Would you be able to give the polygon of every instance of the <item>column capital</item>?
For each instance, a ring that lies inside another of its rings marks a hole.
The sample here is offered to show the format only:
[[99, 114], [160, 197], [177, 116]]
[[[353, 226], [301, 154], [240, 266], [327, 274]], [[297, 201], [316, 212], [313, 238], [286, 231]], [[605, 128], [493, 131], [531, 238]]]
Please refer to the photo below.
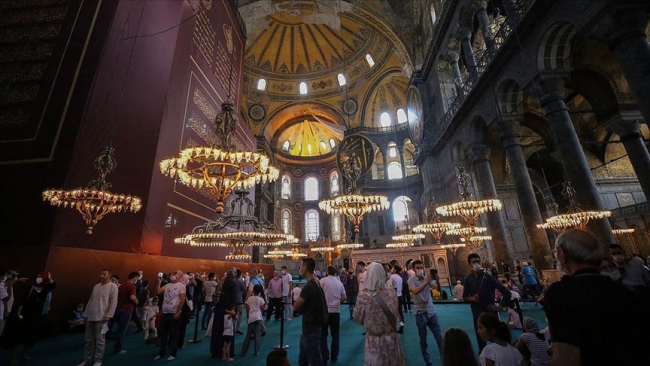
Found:
[[[520, 123], [523, 119], [523, 114], [507, 114], [500, 117], [500, 119], [496, 119], [490, 126], [491, 129], [498, 133], [500, 137], [505, 145], [504, 147], [508, 147], [514, 143], [518, 144], [519, 142], [520, 132], [519, 134]], [[516, 139], [516, 141], [508, 141], [512, 139]]]
[[466, 27], [460, 27], [457, 31], [457, 38], [462, 41], [471, 41], [472, 31], [470, 28]]
[[491, 150], [490, 150], [489, 146], [481, 143], [470, 143], [466, 149], [466, 153], [471, 156], [474, 162], [488, 161], [490, 154]]
[[538, 74], [534, 79], [532, 85], [532, 92], [539, 97], [543, 106], [547, 101], [551, 101], [557, 99], [563, 99], [564, 97], [565, 84], [569, 77], [568, 73], [564, 72], [544, 72]]
[[616, 134], [623, 138], [630, 136], [637, 136], [640, 132], [640, 121], [643, 121], [643, 117], [639, 111], [620, 111], [620, 112], [611, 117], [603, 123], [603, 127], [608, 131]]

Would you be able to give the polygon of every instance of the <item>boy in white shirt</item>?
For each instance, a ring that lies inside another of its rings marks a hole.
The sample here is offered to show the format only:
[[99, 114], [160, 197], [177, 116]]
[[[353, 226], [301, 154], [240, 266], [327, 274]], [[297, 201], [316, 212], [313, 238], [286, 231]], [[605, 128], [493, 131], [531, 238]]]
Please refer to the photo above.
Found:
[[259, 284], [253, 285], [253, 295], [248, 298], [245, 304], [247, 308], [248, 316], [247, 315], [248, 323], [248, 330], [242, 347], [241, 356], [245, 355], [248, 349], [251, 337], [254, 337], [255, 343], [255, 356], [259, 355], [261, 330], [262, 319], [262, 312], [265, 308], [267, 302], [260, 296], [263, 291], [263, 287]]

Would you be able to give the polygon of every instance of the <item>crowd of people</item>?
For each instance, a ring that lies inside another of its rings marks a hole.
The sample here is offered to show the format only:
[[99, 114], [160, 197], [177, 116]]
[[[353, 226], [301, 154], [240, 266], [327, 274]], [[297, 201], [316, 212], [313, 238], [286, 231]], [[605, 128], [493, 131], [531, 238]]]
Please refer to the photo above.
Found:
[[[442, 329], [434, 300], [442, 292], [437, 270], [426, 272], [423, 261], [413, 260], [407, 268], [387, 263], [359, 261], [354, 268], [328, 267], [324, 273], [316, 274], [316, 261], [309, 257], [302, 260], [298, 275], [307, 282], [301, 287], [293, 283], [293, 277], [284, 266], [267, 282], [259, 269], [252, 269], [250, 274], [233, 267], [221, 276], [214, 273], [195, 273], [178, 270], [158, 274], [153, 281], [145, 279], [142, 271], [131, 271], [123, 281], [108, 269], [101, 270], [87, 302], [76, 305], [68, 322], [70, 331], [82, 330], [85, 334], [84, 358], [80, 365], [101, 366], [107, 339], [113, 339], [112, 352], [118, 355], [128, 352], [125, 337], [129, 329], [143, 333], [144, 341], [157, 344], [157, 353], [152, 359], [173, 361], [184, 346], [188, 321], [193, 317], [210, 338], [210, 352], [213, 358], [229, 362], [251, 350], [258, 357], [267, 322], [301, 319], [298, 366], [323, 365], [340, 360], [340, 331], [342, 304], [348, 304], [349, 316], [365, 328], [364, 365], [406, 365], [400, 334], [404, 332], [405, 314], [414, 313], [415, 328], [406, 330], [418, 334], [421, 357], [425, 365], [432, 365], [436, 356], [444, 366], [467, 365], [507, 366], [522, 365], [650, 365], [650, 355], [643, 349], [649, 339], [645, 332], [633, 333], [632, 328], [647, 329], [650, 324], [650, 271], [644, 261], [635, 256], [629, 256], [618, 243], [605, 248], [587, 231], [570, 229], [558, 236], [553, 253], [557, 267], [564, 277], [551, 284], [529, 262], [516, 263], [513, 273], [505, 262], [501, 263], [502, 272], [495, 274], [475, 252], [467, 257], [468, 275], [456, 281], [453, 294], [456, 300], [468, 303], [471, 311], [478, 352], [473, 349], [469, 332], [457, 327]], [[3, 347], [10, 350], [12, 363], [30, 359], [29, 351], [35, 344], [57, 284], [49, 272], [38, 273], [32, 281], [13, 271], [1, 271], [0, 292], [0, 332]], [[549, 326], [542, 330], [535, 320], [522, 314], [519, 303], [525, 296], [542, 305]], [[289, 365], [286, 350], [277, 349], [266, 356], [268, 365]], [[22, 301], [15, 301], [13, 287], [20, 281], [30, 285]], [[244, 338], [236, 351], [234, 338], [242, 334]], [[437, 347], [429, 347], [429, 331]]]

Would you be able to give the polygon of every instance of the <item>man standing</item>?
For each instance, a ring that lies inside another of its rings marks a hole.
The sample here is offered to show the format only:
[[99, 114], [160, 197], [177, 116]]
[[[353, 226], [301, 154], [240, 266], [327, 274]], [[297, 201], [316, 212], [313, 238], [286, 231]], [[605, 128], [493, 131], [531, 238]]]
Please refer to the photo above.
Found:
[[[497, 279], [486, 272], [481, 265], [481, 260], [479, 255], [475, 253], [468, 254], [467, 260], [472, 269], [470, 274], [465, 277], [463, 283], [463, 301], [471, 303], [470, 306], [472, 313], [475, 332], [480, 353], [487, 344], [477, 333], [478, 328], [477, 323], [478, 318], [483, 312], [496, 313], [501, 310], [502, 306], [501, 304], [508, 303], [511, 298], [511, 293], [506, 287], [499, 283]], [[495, 288], [502, 294], [502, 300], [497, 308], [495, 304]]]
[[113, 351], [114, 354], [123, 354], [127, 352], [123, 348], [123, 342], [128, 329], [135, 305], [137, 305], [136, 289], [135, 284], [139, 277], [138, 272], [130, 272], [127, 279], [118, 289], [117, 304], [113, 321], [117, 324], [117, 329]]
[[403, 280], [400, 274], [402, 271], [402, 267], [396, 264], [391, 269], [390, 276], [391, 282], [392, 280], [393, 287], [396, 291], [398, 298], [398, 306], [400, 318], [400, 327], [397, 332], [402, 334], [404, 330], [403, 320], [404, 321], [403, 313], [401, 303], [402, 305], [403, 299], [402, 289], [403, 287]]
[[455, 285], [454, 290], [455, 297], [457, 301], [462, 301], [463, 299], [463, 293], [464, 289], [461, 280], [457, 280]]
[[176, 353], [179, 342], [180, 317], [183, 306], [186, 300], [186, 286], [180, 281], [184, 273], [180, 270], [176, 270], [170, 274], [169, 278], [170, 282], [164, 286], [160, 286], [162, 279], [158, 278], [158, 288], [156, 293], [160, 294], [164, 292], [162, 308], [162, 316], [160, 328], [158, 333], [159, 339], [159, 355], [154, 358], [155, 361], [166, 356], [166, 349], [168, 345], [170, 349], [170, 355], [166, 360], [171, 361], [176, 358]]
[[215, 280], [215, 273], [211, 271], [208, 275], [208, 280], [203, 283], [204, 293], [205, 294], [204, 303], [205, 309], [202, 317], [201, 324], [201, 330], [206, 330], [209, 320], [212, 315], [213, 309], [213, 302], [212, 297], [214, 293], [217, 286], [217, 282]]
[[366, 292], [367, 290], [367, 277], [366, 266], [365, 262], [361, 261], [360, 260], [357, 264], [357, 272], [358, 272], [357, 276], [359, 284], [359, 291], [362, 292]]
[[431, 366], [432, 364], [428, 351], [427, 336], [427, 327], [431, 331], [437, 344], [440, 356], [442, 361], [443, 341], [442, 332], [432, 300], [430, 290], [432, 285], [437, 286], [436, 278], [431, 273], [426, 276], [424, 274], [424, 266], [421, 260], [414, 260], [411, 265], [414, 270], [415, 275], [408, 280], [409, 289], [412, 294], [412, 298], [416, 313], [416, 324], [420, 341], [421, 352], [426, 365]]
[[[84, 317], [85, 325], [85, 342], [84, 361], [78, 366], [102, 366], [105, 344], [105, 333], [102, 329], [113, 316], [116, 310], [118, 294], [118, 287], [111, 280], [111, 272], [107, 269], [103, 269], [100, 274], [100, 283], [95, 285], [85, 309]], [[94, 364], [92, 363], [93, 359], [94, 352]]]
[[501, 265], [503, 273], [507, 282], [510, 278], [511, 270], [511, 267], [503, 260], [501, 260]]
[[[346, 294], [344, 286], [338, 277], [336, 267], [330, 265], [327, 269], [328, 276], [321, 279], [320, 284], [324, 292], [328, 310], [328, 315], [327, 324], [322, 328], [320, 345], [324, 363], [326, 364], [331, 357], [332, 362], [337, 362], [339, 351], [339, 342], [340, 314], [341, 302], [346, 300]], [[330, 331], [332, 338], [329, 352], [327, 347], [328, 327]]]
[[275, 313], [274, 320], [277, 321], [281, 319], [282, 295], [282, 280], [279, 276], [279, 273], [275, 270], [273, 279], [269, 280], [268, 292], [267, 296], [269, 305], [266, 312], [266, 322], [270, 321], [272, 313]]
[[244, 316], [244, 309], [243, 302], [247, 291], [244, 279], [242, 279], [242, 273], [240, 269], [236, 269], [235, 282], [236, 285], [235, 290], [235, 297], [237, 318], [235, 322], [234, 331], [235, 335], [236, 334], [242, 335], [243, 333], [240, 329], [242, 320]]
[[638, 289], [646, 290], [650, 284], [650, 272], [645, 266], [643, 260], [635, 256], [628, 258], [624, 249], [618, 244], [612, 244], [608, 246], [609, 253], [620, 268], [624, 268], [625, 274], [622, 278], [623, 284]]
[[358, 281], [353, 268], [349, 268], [347, 278], [346, 284], [344, 285], [346, 293], [347, 302], [349, 307], [350, 319], [353, 319], [353, 313], [359, 289]]
[[536, 271], [533, 267], [529, 265], [529, 263], [524, 261], [522, 264], [522, 268], [521, 272], [523, 276], [525, 285], [525, 289], [524, 293], [528, 293], [532, 296], [535, 301], [537, 298], [540, 294], [538, 281], [538, 277]]
[[650, 342], [647, 331], [632, 331], [648, 329], [648, 302], [641, 292], [631, 290], [624, 285], [600, 274], [599, 269], [602, 258], [602, 246], [594, 236], [585, 231], [571, 228], [558, 236], [554, 252], [559, 271], [568, 274], [559, 281], [552, 284], [545, 293], [545, 309], [552, 341], [551, 348], [551, 365], [649, 365], [650, 361], [647, 346]]
[[294, 317], [302, 313], [303, 317], [302, 322], [302, 332], [300, 340], [299, 360], [298, 366], [324, 366], [320, 346], [321, 329], [327, 322], [328, 313], [324, 294], [318, 281], [314, 276], [315, 262], [313, 258], [309, 257], [303, 259], [298, 273], [307, 281], [294, 305]]
[[292, 321], [293, 307], [291, 293], [293, 286], [292, 275], [288, 273], [286, 265], [281, 267], [282, 279], [282, 299], [284, 310], [284, 318], [288, 321]]

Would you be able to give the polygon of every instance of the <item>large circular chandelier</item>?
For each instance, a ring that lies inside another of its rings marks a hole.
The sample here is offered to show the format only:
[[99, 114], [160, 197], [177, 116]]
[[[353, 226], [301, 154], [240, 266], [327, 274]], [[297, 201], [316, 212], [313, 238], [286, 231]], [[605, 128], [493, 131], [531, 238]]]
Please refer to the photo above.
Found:
[[465, 247], [466, 247], [466, 244], [462, 243], [450, 243], [446, 244], [441, 244], [440, 247], [444, 249], [450, 249], [454, 255], [456, 254], [458, 249]]
[[343, 244], [338, 244], [336, 247], [341, 250], [347, 250], [352, 251], [355, 249], [363, 248], [363, 244], [357, 243], [341, 243]]
[[395, 242], [393, 243], [388, 243], [386, 244], [386, 248], [397, 249], [398, 252], [401, 253], [405, 250], [404, 249], [411, 247], [412, 245], [408, 243], [404, 242]]
[[234, 193], [238, 196], [231, 203], [231, 214], [214, 221], [207, 222], [194, 228], [192, 232], [175, 239], [175, 243], [199, 247], [230, 247], [232, 251], [224, 258], [228, 260], [236, 260], [249, 259], [250, 257], [246, 249], [253, 246], [265, 246], [278, 247], [284, 244], [298, 242], [294, 235], [277, 232], [276, 224], [266, 221], [262, 221], [253, 215], [254, 204], [248, 197], [250, 191], [238, 190]]
[[287, 255], [291, 254], [291, 251], [286, 250], [282, 250], [278, 248], [274, 248], [273, 250], [269, 251], [265, 254], [262, 256], [265, 258], [269, 258], [273, 260], [280, 259]]
[[321, 254], [329, 252], [334, 251], [335, 248], [331, 246], [329, 241], [327, 241], [327, 243], [325, 238], [321, 236], [317, 242], [312, 246], [309, 247], [310, 251], [316, 252]]
[[415, 241], [420, 240], [425, 238], [425, 234], [415, 233], [411, 233], [409, 234], [401, 234], [392, 236], [392, 240], [394, 240], [398, 242], [402, 242], [409, 243], [409, 245], [414, 245]]
[[104, 148], [100, 154], [94, 161], [93, 165], [98, 171], [98, 175], [97, 179], [90, 181], [87, 188], [76, 188], [68, 190], [58, 189], [47, 189], [42, 192], [42, 198], [53, 206], [76, 209], [81, 215], [87, 227], [86, 234], [92, 234], [95, 225], [108, 213], [129, 212], [138, 212], [142, 206], [142, 202], [140, 198], [136, 196], [112, 193], [107, 190], [113, 185], [106, 181], [106, 176], [114, 171], [117, 165], [117, 162], [114, 157], [114, 149], [110, 146]]
[[215, 211], [221, 214], [224, 210], [224, 202], [234, 190], [246, 190], [252, 188], [255, 184], [275, 181], [279, 175], [279, 170], [270, 164], [270, 158], [264, 153], [238, 150], [230, 144], [231, 135], [236, 131], [238, 124], [238, 119], [234, 112], [233, 102], [227, 101], [221, 105], [221, 111], [215, 118], [215, 133], [221, 140], [213, 146], [190, 147], [180, 151], [177, 157], [162, 160], [159, 165], [162, 173], [177, 180], [184, 185], [193, 189], [208, 189], [217, 202]]
[[458, 167], [457, 183], [461, 190], [460, 192], [461, 200], [448, 205], [440, 206], [436, 208], [437, 213], [443, 216], [459, 216], [470, 226], [474, 226], [480, 215], [487, 212], [494, 211], [502, 209], [502, 204], [500, 200], [496, 199], [474, 200], [470, 191], [469, 190], [469, 185], [471, 178], [469, 174], [465, 172], [464, 167]]
[[576, 193], [575, 189], [571, 186], [570, 182], [563, 183], [563, 189], [561, 193], [568, 201], [568, 208], [566, 213], [555, 215], [546, 219], [546, 222], [537, 225], [538, 228], [545, 229], [552, 229], [557, 232], [562, 232], [569, 228], [575, 227], [584, 230], [590, 221], [607, 218], [611, 216], [611, 211], [605, 210], [600, 211], [594, 210], [584, 210], [577, 204]]
[[346, 138], [338, 148], [346, 147], [337, 155], [340, 170], [342, 174], [350, 184], [345, 194], [326, 199], [319, 202], [319, 208], [328, 214], [333, 215], [338, 215], [343, 214], [349, 219], [353, 227], [354, 235], [360, 231], [359, 226], [364, 216], [368, 213], [375, 211], [382, 211], [388, 209], [390, 204], [386, 195], [380, 195], [362, 194], [361, 189], [357, 187], [357, 180], [371, 168], [363, 163], [366, 159], [367, 149], [357, 149], [353, 148], [354, 144], [361, 143], [365, 144], [370, 142], [367, 138], [353, 135]]

